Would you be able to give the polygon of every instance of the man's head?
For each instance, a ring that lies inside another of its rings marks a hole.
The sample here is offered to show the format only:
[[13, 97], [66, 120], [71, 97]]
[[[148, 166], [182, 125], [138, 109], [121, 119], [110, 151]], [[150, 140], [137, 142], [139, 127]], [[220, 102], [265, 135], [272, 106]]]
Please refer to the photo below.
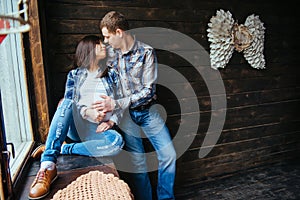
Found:
[[129, 28], [129, 24], [127, 20], [124, 15], [116, 11], [110, 11], [103, 17], [100, 23], [100, 28], [102, 31], [102, 28], [106, 27], [109, 32], [115, 34], [117, 30], [118, 29], [122, 29], [120, 30], [127, 31]]
[[100, 23], [100, 29], [104, 38], [104, 42], [109, 44], [114, 48], [119, 48], [120, 42], [122, 38], [125, 33], [125, 31], [129, 30], [129, 25], [127, 20], [124, 16], [124, 15], [116, 11], [110, 11], [103, 17]]

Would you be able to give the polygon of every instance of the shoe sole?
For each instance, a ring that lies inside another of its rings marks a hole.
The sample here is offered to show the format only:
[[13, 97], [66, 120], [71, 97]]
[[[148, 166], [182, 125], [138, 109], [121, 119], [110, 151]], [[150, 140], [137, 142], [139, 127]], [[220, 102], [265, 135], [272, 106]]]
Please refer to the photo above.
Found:
[[50, 193], [51, 185], [58, 177], [58, 175], [56, 175], [53, 179], [50, 184], [50, 187], [48, 192], [42, 196], [36, 197], [32, 197], [28, 196], [28, 199], [35, 200], [41, 199], [45, 197]]

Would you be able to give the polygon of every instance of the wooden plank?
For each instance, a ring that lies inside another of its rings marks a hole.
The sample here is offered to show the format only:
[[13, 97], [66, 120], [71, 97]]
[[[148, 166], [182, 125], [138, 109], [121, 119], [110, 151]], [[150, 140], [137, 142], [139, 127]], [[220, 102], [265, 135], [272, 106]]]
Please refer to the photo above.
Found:
[[[190, 13], [188, 9], [176, 9], [164, 8], [166, 9], [139, 7], [139, 8], [127, 6], [125, 7], [118, 6], [113, 8], [115, 10], [117, 10], [125, 15], [128, 20], [134, 20], [136, 19], [145, 20], [182, 21], [183, 18], [192, 21], [196, 21], [206, 16], [207, 11], [203, 10], [193, 10], [195, 11]], [[65, 19], [78, 19], [78, 15], [82, 19], [94, 19], [98, 20], [102, 18], [107, 12], [112, 10], [112, 8], [104, 5], [91, 5], [89, 4], [84, 6], [75, 4], [54, 4], [48, 3], [48, 14], [50, 18]]]
[[[284, 123], [275, 123], [265, 124], [253, 126], [239, 128], [227, 129], [223, 130], [219, 137], [217, 144], [223, 144], [254, 139], [268, 136], [279, 135], [292, 134], [296, 134], [299, 122], [300, 121], [293, 121], [295, 122], [290, 122], [289, 121], [288, 126], [283, 124]], [[214, 133], [210, 133], [202, 134], [204, 133], [200, 133], [196, 135], [192, 145], [191, 144], [190, 149], [198, 148], [203, 145], [202, 144], [204, 138], [208, 135], [213, 135], [210, 137], [215, 137]]]
[[[221, 154], [214, 156], [206, 156], [205, 158], [199, 159], [195, 159], [188, 162], [183, 162], [182, 158], [179, 159], [177, 163], [177, 168], [182, 170], [182, 172], [189, 173], [189, 170], [193, 170], [191, 169], [197, 170], [200, 168], [208, 168], [219, 167], [223, 165], [223, 164], [230, 163], [232, 164], [236, 162], [241, 161], [252, 160], [254, 156], [255, 157], [262, 157], [266, 155], [273, 155], [275, 151], [276, 152], [282, 152], [289, 149], [289, 150], [298, 148], [297, 145], [297, 141], [290, 141], [292, 142], [281, 144], [276, 144], [273, 146], [259, 146], [251, 148], [246, 150], [235, 152]], [[186, 156], [188, 155], [184, 155], [182, 156]]]
[[[245, 151], [251, 151], [255, 152], [259, 149], [262, 148], [271, 147], [279, 145], [283, 145], [288, 148], [290, 144], [295, 143], [296, 146], [298, 141], [299, 143], [299, 136], [298, 139], [295, 135], [295, 132], [291, 132], [293, 133], [277, 134], [278, 135], [265, 136], [258, 138], [249, 139], [247, 140], [234, 142], [230, 143], [220, 144], [216, 144], [212, 150], [209, 154], [208, 157], [214, 157], [218, 155], [223, 155]], [[181, 162], [185, 162], [185, 163], [193, 161], [199, 160], [199, 156], [198, 156], [200, 148], [196, 148], [192, 149], [189, 149], [184, 155], [181, 159]], [[209, 148], [207, 147], [200, 147], [203, 148]]]
[[[182, 185], [187, 188], [193, 186], [197, 185], [204, 182], [222, 178], [222, 177], [226, 177], [231, 176], [247, 168], [248, 170], [255, 167], [264, 166], [269, 164], [273, 164], [281, 162], [284, 160], [289, 160], [293, 158], [293, 152], [296, 150], [289, 150], [276, 154], [277, 155], [268, 156], [261, 158], [254, 158], [250, 161], [246, 162], [239, 162], [228, 164], [224, 164], [222, 167], [218, 168], [214, 167], [210, 170], [206, 169], [198, 169], [196, 173], [195, 171], [192, 176], [177, 177], [176, 182], [176, 186]], [[215, 170], [220, 170], [219, 173]]]
[[[101, 21], [98, 19], [55, 19], [50, 21], [48, 26], [50, 31], [59, 34], [80, 34], [87, 33], [85, 34], [94, 33], [100, 33], [99, 22]], [[131, 29], [142, 27], [160, 27], [170, 29], [188, 34], [193, 34], [198, 33], [201, 27], [205, 27], [205, 24], [200, 22], [175, 22], [153, 21], [145, 21], [131, 20], [130, 25]], [[205, 30], [200, 31], [205, 33]]]
[[[230, 158], [233, 158], [232, 162], [229, 161], [227, 162], [216, 164], [211, 160], [209, 166], [205, 166], [201, 161], [193, 168], [186, 162], [185, 169], [178, 167], [178, 171], [180, 171], [180, 175], [177, 176], [177, 180], [185, 183], [180, 183], [186, 185], [186, 182], [192, 182], [198, 180], [202, 180], [206, 178], [211, 177], [211, 178], [221, 176], [230, 173], [236, 172], [245, 168], [249, 168], [260, 165], [274, 162], [278, 162], [281, 156], [286, 155], [285, 159], [289, 159], [293, 157], [292, 152], [298, 149], [295, 145], [291, 145], [293, 148], [288, 149], [284, 147], [276, 146], [281, 151], [277, 151], [273, 148], [267, 148], [251, 152], [247, 152], [237, 153], [231, 156], [224, 157], [225, 160], [230, 160]], [[226, 171], [226, 173], [223, 172]]]
[[40, 31], [40, 24], [39, 17], [38, 6], [37, 2], [32, 2], [29, 6], [29, 13], [30, 17], [29, 22], [31, 26], [31, 30], [29, 33], [29, 37], [28, 41], [30, 49], [30, 58], [26, 59], [30, 60], [31, 66], [27, 66], [27, 74], [30, 68], [30, 75], [32, 80], [31, 87], [29, 87], [29, 94], [33, 102], [31, 102], [31, 109], [35, 111], [31, 113], [34, 121], [33, 128], [34, 139], [39, 139], [45, 141], [48, 130], [48, 127], [50, 123], [49, 114], [48, 101], [47, 96], [46, 79], [44, 75], [45, 73], [42, 45], [42, 39]]

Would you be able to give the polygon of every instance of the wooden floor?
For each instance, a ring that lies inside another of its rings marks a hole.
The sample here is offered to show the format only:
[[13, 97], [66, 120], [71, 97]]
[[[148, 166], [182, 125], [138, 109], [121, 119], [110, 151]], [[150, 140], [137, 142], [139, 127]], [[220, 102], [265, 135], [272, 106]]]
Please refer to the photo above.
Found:
[[295, 160], [285, 161], [255, 168], [229, 175], [227, 177], [216, 179], [213, 181], [204, 181], [195, 187], [182, 187], [176, 189], [176, 200], [197, 200], [201, 199], [206, 200], [300, 200], [300, 158]]
[[[300, 199], [300, 159], [298, 159], [287, 162], [276, 163], [272, 165], [264, 166], [251, 169], [238, 173], [232, 174], [222, 178], [216, 178], [212, 181], [205, 180], [197, 186], [192, 188], [182, 185], [176, 185], [175, 192], [176, 200], [196, 200], [200, 199], [211, 200], [242, 200], [246, 199], [253, 200], [281, 200]], [[79, 176], [93, 170], [100, 170], [106, 173], [112, 173], [117, 176], [119, 175], [111, 159], [99, 159], [80, 156], [60, 156], [58, 162], [59, 178], [52, 184], [51, 193], [44, 199], [47, 200], [51, 199], [55, 192], [65, 187]], [[20, 190], [19, 195], [14, 199], [19, 200], [27, 200], [28, 193], [30, 185], [35, 177], [39, 167], [39, 163], [37, 161], [32, 164], [23, 186]]]
[[[113, 164], [112, 160], [108, 158], [95, 158], [80, 156], [59, 156], [57, 165], [58, 173], [58, 178], [51, 186], [51, 192], [42, 200], [47, 200], [51, 199], [56, 192], [60, 189], [65, 187], [81, 175], [93, 170], [99, 170], [105, 173], [111, 173], [118, 177], [119, 175]], [[20, 189], [20, 193], [16, 192], [15, 199], [24, 200], [28, 200], [28, 194], [30, 186], [34, 179], [38, 171], [39, 167], [39, 161], [34, 161], [31, 166], [27, 176], [26, 175], [26, 180], [23, 185]]]

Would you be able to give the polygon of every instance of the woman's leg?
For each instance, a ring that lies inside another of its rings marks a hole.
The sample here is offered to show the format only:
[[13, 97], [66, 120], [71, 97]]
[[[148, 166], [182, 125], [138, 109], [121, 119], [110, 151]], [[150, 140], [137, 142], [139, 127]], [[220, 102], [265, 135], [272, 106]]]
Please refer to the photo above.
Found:
[[31, 186], [28, 197], [30, 199], [41, 199], [49, 193], [51, 183], [57, 178], [57, 170], [56, 166], [57, 158], [60, 153], [61, 146], [66, 137], [69, 130], [69, 125], [72, 120], [72, 107], [73, 101], [68, 99], [63, 99], [57, 109], [51, 122], [46, 142], [46, 147], [44, 152], [41, 156], [41, 165], [36, 177]]
[[56, 163], [58, 155], [60, 154], [61, 146], [65, 139], [69, 130], [70, 123], [73, 121], [72, 111], [72, 107], [73, 101], [69, 99], [63, 99], [61, 103], [58, 107], [53, 117], [50, 125], [48, 134], [46, 142], [46, 147], [44, 152], [41, 157], [41, 162], [46, 161], [50, 161]]
[[66, 144], [64, 145], [63, 146], [61, 153], [64, 154], [74, 154], [79, 155], [96, 157], [111, 156], [118, 154], [121, 150], [124, 144], [122, 137], [118, 132], [112, 129], [106, 131], [102, 133], [96, 133], [94, 128], [94, 130], [89, 134], [92, 136], [84, 138], [84, 142]]

